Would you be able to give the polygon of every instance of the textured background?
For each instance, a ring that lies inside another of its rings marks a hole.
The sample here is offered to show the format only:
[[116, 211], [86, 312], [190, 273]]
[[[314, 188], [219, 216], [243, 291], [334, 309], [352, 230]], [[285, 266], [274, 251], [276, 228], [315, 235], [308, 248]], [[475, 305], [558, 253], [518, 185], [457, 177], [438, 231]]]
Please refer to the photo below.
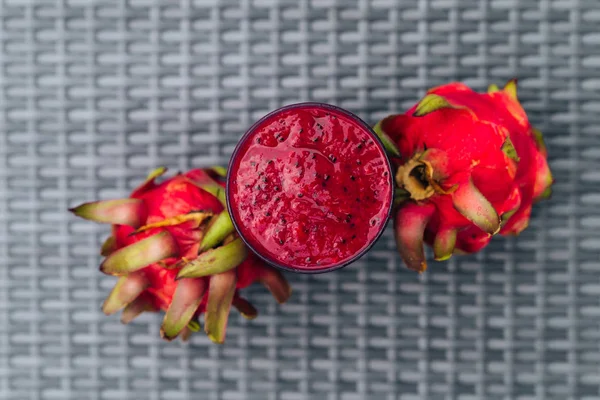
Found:
[[[359, 0], [163, 0], [60, 0], [54, 1], [0, 0], [0, 400], [367, 399], [600, 399], [600, 2], [596, 0]], [[345, 270], [321, 276], [289, 276], [296, 290], [289, 304], [278, 307], [260, 287], [248, 293], [263, 315], [251, 323], [233, 316], [225, 346], [212, 345], [200, 334], [187, 345], [161, 343], [158, 333], [160, 316], [146, 316], [126, 328], [116, 318], [102, 316], [99, 307], [114, 280], [99, 274], [97, 248], [107, 228], [76, 220], [64, 211], [82, 201], [122, 196], [152, 168], [163, 164], [174, 170], [226, 162], [237, 138], [257, 118], [282, 104], [305, 100], [321, 100], [345, 107], [371, 122], [413, 104], [427, 87], [457, 79], [482, 90], [491, 82], [501, 83], [514, 76], [520, 78], [520, 97], [533, 122], [546, 134], [556, 185], [553, 200], [537, 206], [530, 228], [518, 239], [497, 238], [484, 253], [432, 265], [421, 277], [401, 267], [389, 230], [369, 255]]]

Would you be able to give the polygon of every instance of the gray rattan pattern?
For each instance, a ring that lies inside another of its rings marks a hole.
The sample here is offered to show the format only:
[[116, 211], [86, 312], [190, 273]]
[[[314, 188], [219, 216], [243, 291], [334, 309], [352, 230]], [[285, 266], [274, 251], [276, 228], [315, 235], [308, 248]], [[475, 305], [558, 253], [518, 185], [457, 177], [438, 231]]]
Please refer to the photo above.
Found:
[[[600, 399], [600, 53], [600, 3], [596, 0], [239, 0], [0, 0], [0, 400], [366, 399]], [[491, 82], [502, 84], [514, 75], [520, 77], [520, 97], [532, 120], [546, 135], [556, 185], [552, 200], [537, 206], [529, 229], [519, 238], [497, 238], [482, 254], [432, 264], [422, 277], [403, 269], [395, 252], [390, 228], [367, 257], [340, 272], [317, 276], [288, 276], [296, 289], [290, 302], [280, 308], [260, 286], [247, 292], [262, 314], [251, 323], [232, 316], [225, 346], [212, 345], [203, 335], [195, 335], [189, 345], [159, 341], [160, 316], [146, 316], [127, 327], [100, 313], [100, 304], [115, 280], [99, 274], [97, 248], [109, 229], [68, 216], [66, 208], [88, 200], [123, 196], [153, 168], [164, 164], [173, 171], [226, 162], [238, 137], [255, 119], [283, 104], [308, 100], [329, 102], [349, 109], [370, 122], [411, 105], [429, 87], [456, 79], [482, 90]]]

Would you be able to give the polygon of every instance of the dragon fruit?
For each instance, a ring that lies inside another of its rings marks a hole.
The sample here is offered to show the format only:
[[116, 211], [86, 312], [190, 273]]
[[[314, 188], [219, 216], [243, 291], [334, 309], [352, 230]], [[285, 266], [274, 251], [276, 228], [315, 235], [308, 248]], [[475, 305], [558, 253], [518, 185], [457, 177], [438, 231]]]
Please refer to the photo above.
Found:
[[510, 80], [502, 90], [492, 84], [486, 93], [478, 93], [463, 84], [453, 83], [433, 88], [414, 106], [404, 114], [389, 116], [378, 123], [374, 129], [382, 139], [395, 164], [396, 193], [394, 227], [397, 244], [402, 259], [409, 268], [419, 272], [427, 270], [423, 242], [431, 246], [436, 260], [444, 260], [456, 253], [474, 253], [484, 248], [494, 234], [517, 235], [527, 227], [533, 204], [539, 200], [549, 197], [553, 180], [547, 161], [547, 152], [541, 133], [530, 125], [526, 114], [517, 98], [516, 80]]
[[265, 265], [257, 257], [250, 253], [235, 232], [225, 205], [223, 178], [226, 172], [222, 168], [198, 169], [177, 175], [160, 183], [156, 181], [167, 169], [161, 168], [151, 173], [145, 182], [131, 193], [130, 198], [101, 201], [83, 204], [70, 210], [77, 216], [93, 221], [112, 224], [112, 233], [102, 247], [101, 254], [106, 257], [99, 268], [103, 273], [120, 277], [101, 308], [108, 316], [123, 309], [121, 321], [126, 324], [145, 311], [166, 311], [160, 332], [164, 339], [171, 340], [179, 336], [186, 341], [191, 332], [200, 330], [199, 317], [204, 314], [204, 331], [213, 342], [223, 343], [231, 306], [237, 308], [243, 316], [252, 319], [258, 312], [238, 291], [255, 282], [263, 283], [279, 303], [285, 302], [291, 294], [291, 288], [280, 272]]

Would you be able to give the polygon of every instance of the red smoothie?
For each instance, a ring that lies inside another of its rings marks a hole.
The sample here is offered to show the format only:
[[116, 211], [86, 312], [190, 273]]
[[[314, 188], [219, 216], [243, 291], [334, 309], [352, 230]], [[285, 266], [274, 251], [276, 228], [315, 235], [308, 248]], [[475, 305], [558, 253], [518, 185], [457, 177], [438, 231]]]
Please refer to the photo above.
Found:
[[348, 112], [333, 106], [316, 103], [303, 103], [282, 108], [268, 115], [254, 125], [240, 141], [230, 163], [227, 190], [227, 198], [232, 219], [241, 237], [257, 254], [273, 265], [300, 272], [322, 272], [344, 266], [362, 255], [377, 239], [385, 227], [392, 204], [393, 185], [391, 167], [382, 145], [367, 124]]

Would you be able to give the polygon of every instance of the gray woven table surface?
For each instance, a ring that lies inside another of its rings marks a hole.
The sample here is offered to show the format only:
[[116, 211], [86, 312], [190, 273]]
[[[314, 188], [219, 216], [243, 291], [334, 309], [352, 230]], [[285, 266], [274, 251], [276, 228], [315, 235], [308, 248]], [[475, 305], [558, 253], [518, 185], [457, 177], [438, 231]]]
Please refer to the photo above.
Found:
[[[126, 0], [0, 0], [0, 400], [362, 399], [600, 399], [600, 3], [596, 0], [405, 0], [174, 1]], [[238, 137], [260, 116], [283, 104], [313, 99], [343, 106], [371, 122], [409, 107], [431, 86], [459, 79], [481, 91], [490, 83], [501, 84], [513, 76], [520, 78], [519, 95], [533, 122], [545, 133], [556, 183], [553, 199], [537, 206], [529, 229], [519, 238], [498, 238], [482, 253], [432, 265], [421, 277], [401, 267], [389, 228], [370, 254], [342, 271], [318, 276], [288, 275], [296, 291], [288, 304], [278, 307], [261, 287], [249, 289], [248, 296], [262, 313], [254, 322], [232, 316], [225, 346], [212, 345], [203, 335], [195, 335], [187, 345], [159, 341], [160, 316], [146, 315], [127, 328], [98, 309], [114, 280], [99, 273], [97, 249], [108, 229], [73, 218], [64, 210], [83, 201], [123, 196], [153, 168], [162, 164], [174, 170], [225, 163]]]

